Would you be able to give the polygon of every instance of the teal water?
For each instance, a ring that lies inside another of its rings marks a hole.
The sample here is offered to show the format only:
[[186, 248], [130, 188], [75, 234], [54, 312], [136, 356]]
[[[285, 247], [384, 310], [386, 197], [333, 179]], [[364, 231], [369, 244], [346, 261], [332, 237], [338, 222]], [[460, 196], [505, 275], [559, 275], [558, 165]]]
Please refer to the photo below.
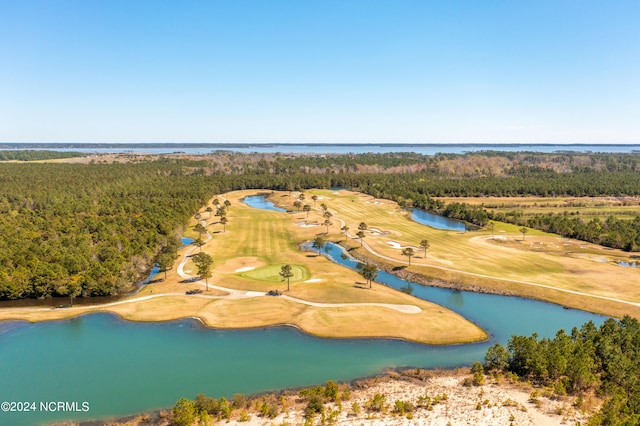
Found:
[[[69, 320], [31, 324], [24, 322], [0, 322], [0, 401], [45, 402], [55, 401], [89, 403], [87, 412], [58, 412], [0, 413], [0, 425], [26, 425], [71, 419], [76, 420], [121, 416], [171, 406], [182, 396], [192, 398], [199, 393], [230, 397], [235, 393], [252, 393], [321, 383], [329, 379], [342, 381], [375, 374], [387, 368], [408, 367], [434, 368], [466, 365], [482, 360], [487, 348], [495, 342], [506, 343], [510, 335], [538, 333], [541, 337], [552, 337], [559, 328], [567, 330], [591, 320], [600, 325], [605, 317], [533, 300], [426, 287], [413, 285], [414, 295], [450, 308], [478, 324], [490, 334], [490, 340], [481, 343], [440, 347], [385, 339], [348, 340], [322, 339], [306, 335], [293, 328], [283, 327], [227, 331], [204, 328], [195, 319], [161, 323], [139, 323], [124, 321], [111, 314], [92, 314]], [[326, 255], [347, 267], [355, 268], [358, 263], [337, 246], [329, 243]], [[409, 283], [380, 271], [378, 281], [397, 288], [404, 287]]]
[[193, 238], [187, 237], [183, 237], [179, 240], [181, 240], [181, 244], [185, 246], [189, 245], [194, 243], [195, 240]]
[[419, 223], [438, 229], [457, 231], [465, 231], [466, 227], [463, 222], [451, 219], [419, 209], [413, 209], [411, 212], [412, 219]]

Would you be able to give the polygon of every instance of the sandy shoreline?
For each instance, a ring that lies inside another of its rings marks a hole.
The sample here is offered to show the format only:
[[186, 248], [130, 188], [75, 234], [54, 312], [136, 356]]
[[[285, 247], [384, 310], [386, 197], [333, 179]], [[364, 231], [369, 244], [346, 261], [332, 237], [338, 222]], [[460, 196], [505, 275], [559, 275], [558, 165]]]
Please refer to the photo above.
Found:
[[[340, 384], [340, 402], [327, 402], [324, 407], [325, 424], [386, 426], [391, 425], [485, 425], [489, 426], [510, 425], [529, 425], [536, 426], [585, 424], [592, 411], [576, 407], [576, 397], [553, 397], [543, 389], [537, 389], [526, 383], [513, 382], [504, 377], [485, 376], [483, 385], [475, 386], [470, 383], [472, 377], [468, 368], [452, 370], [427, 370], [413, 369], [387, 373], [379, 377], [357, 380], [349, 384]], [[305, 425], [304, 410], [307, 403], [301, 399], [299, 389], [294, 389], [275, 394], [267, 394], [251, 397], [247, 408], [233, 410], [230, 419], [212, 419], [208, 424], [241, 426], [284, 425]], [[80, 424], [93, 426], [103, 424], [140, 426], [145, 425], [171, 425], [171, 409], [117, 420], [110, 420]], [[271, 418], [260, 414], [258, 407], [266, 401], [278, 405], [277, 415]], [[385, 402], [382, 411], [372, 411], [368, 407], [376, 394], [383, 395]], [[402, 414], [395, 409], [397, 400], [407, 402], [416, 407]], [[323, 424], [321, 414], [316, 414], [311, 425]], [[597, 408], [595, 403], [589, 402], [591, 408]], [[246, 411], [241, 422], [242, 410]]]

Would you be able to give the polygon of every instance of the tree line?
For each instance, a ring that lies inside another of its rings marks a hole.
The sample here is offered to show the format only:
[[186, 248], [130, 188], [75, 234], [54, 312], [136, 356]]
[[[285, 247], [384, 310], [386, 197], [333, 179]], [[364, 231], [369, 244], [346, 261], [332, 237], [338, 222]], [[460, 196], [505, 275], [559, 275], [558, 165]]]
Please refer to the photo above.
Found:
[[636, 319], [627, 316], [620, 320], [608, 319], [598, 328], [591, 322], [584, 324], [580, 329], [574, 328], [569, 335], [563, 330], [558, 331], [553, 339], [539, 337], [535, 334], [528, 336], [512, 336], [509, 340], [506, 348], [499, 344], [492, 346], [487, 352], [485, 358], [485, 369], [514, 374], [523, 379], [531, 380], [541, 386], [553, 389], [554, 393], [561, 396], [567, 394], [582, 395], [592, 391], [605, 399], [602, 409], [590, 420], [589, 425], [640, 425], [640, 325]]
[[86, 154], [79, 152], [65, 152], [42, 150], [0, 150], [0, 161], [32, 161], [43, 160], [58, 159], [82, 157]]

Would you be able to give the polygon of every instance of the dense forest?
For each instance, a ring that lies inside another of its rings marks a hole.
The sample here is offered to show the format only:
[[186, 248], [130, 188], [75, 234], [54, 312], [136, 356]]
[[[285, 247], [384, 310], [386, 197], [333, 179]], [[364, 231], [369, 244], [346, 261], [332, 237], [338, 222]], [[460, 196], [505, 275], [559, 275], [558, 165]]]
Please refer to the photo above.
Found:
[[308, 156], [276, 154], [243, 154], [221, 151], [211, 155], [189, 158], [160, 157], [153, 159], [126, 154], [124, 162], [93, 160], [90, 164], [30, 163], [0, 163], [0, 299], [33, 298], [70, 295], [110, 295], [125, 291], [149, 269], [159, 254], [174, 247], [186, 220], [214, 194], [239, 189], [269, 189], [290, 191], [311, 188], [345, 187], [397, 201], [401, 206], [422, 208], [483, 226], [490, 220], [501, 220], [634, 251], [640, 247], [640, 218], [629, 220], [608, 219], [587, 221], [570, 214], [535, 216], [497, 214], [460, 202], [446, 205], [436, 196], [635, 196], [640, 195], [639, 155], [600, 154], [586, 155], [514, 153], [493, 153], [425, 156], [407, 153]]
[[586, 323], [580, 329], [574, 328], [569, 335], [563, 330], [558, 331], [555, 337], [551, 339], [545, 338], [541, 339], [535, 334], [529, 337], [523, 336], [512, 336], [506, 348], [497, 343], [486, 352], [485, 367], [489, 371], [496, 370], [515, 374], [522, 379], [527, 379], [549, 389], [559, 397], [568, 394], [585, 395], [592, 391], [605, 399], [602, 409], [590, 421], [589, 425], [640, 425], [640, 325], [636, 319], [626, 317], [619, 321], [608, 319], [599, 329], [591, 322]]
[[32, 161], [43, 160], [60, 159], [82, 157], [85, 155], [79, 152], [66, 152], [52, 151], [30, 150], [0, 150], [0, 161]]
[[165, 247], [174, 245], [180, 229], [187, 220], [217, 189], [205, 180], [183, 174], [182, 166], [165, 163], [90, 165], [64, 164], [3, 164], [0, 168], [0, 299], [37, 298], [74, 294], [87, 296], [116, 294], [127, 289], [146, 272], [159, 252]]

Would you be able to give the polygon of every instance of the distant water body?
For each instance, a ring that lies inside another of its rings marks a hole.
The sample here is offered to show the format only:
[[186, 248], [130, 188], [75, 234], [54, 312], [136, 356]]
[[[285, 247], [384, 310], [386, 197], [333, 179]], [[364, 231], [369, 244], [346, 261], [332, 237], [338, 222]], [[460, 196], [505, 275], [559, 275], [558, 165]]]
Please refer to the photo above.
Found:
[[171, 153], [206, 154], [221, 150], [245, 153], [270, 153], [333, 154], [364, 153], [412, 152], [425, 155], [445, 154], [458, 154], [485, 151], [522, 152], [555, 153], [562, 152], [585, 153], [640, 153], [640, 144], [631, 145], [625, 144], [475, 144], [331, 144], [316, 143], [312, 144], [250, 144], [160, 143], [114, 144], [68, 143], [0, 143], [0, 149], [30, 150], [52, 150], [65, 152], [74, 151], [99, 154], [112, 153], [171, 154]]

